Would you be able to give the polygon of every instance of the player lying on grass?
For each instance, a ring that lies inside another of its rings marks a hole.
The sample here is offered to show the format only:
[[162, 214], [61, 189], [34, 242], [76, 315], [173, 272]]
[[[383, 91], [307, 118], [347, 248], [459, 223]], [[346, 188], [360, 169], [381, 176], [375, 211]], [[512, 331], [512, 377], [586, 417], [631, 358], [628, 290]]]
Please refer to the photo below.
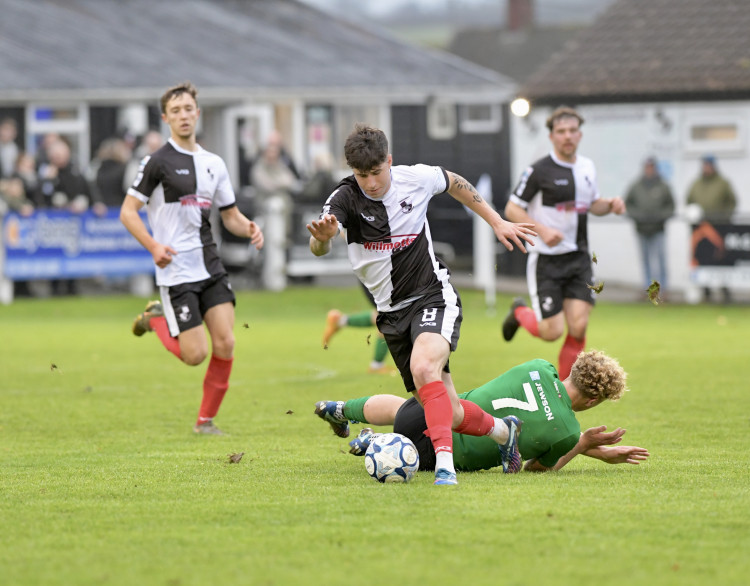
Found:
[[[459, 396], [477, 404], [498, 419], [513, 414], [523, 421], [523, 427], [518, 440], [520, 454], [526, 462], [524, 469], [530, 471], [559, 470], [579, 453], [613, 464], [636, 464], [649, 458], [648, 450], [639, 447], [618, 445], [626, 431], [620, 427], [608, 433], [604, 425], [588, 429], [582, 433], [574, 413], [588, 409], [608, 400], [619, 400], [626, 390], [626, 374], [616, 360], [599, 351], [587, 351], [579, 354], [567, 379], [560, 381], [555, 367], [545, 360], [536, 359], [517, 366], [491, 381]], [[374, 395], [344, 402], [322, 401], [316, 404], [315, 413], [329, 423], [338, 436], [347, 436], [349, 420], [376, 425], [394, 425], [393, 430], [410, 438], [416, 444], [420, 457], [420, 470], [434, 469], [435, 457], [431, 442], [424, 433], [427, 428], [423, 410], [416, 400], [390, 395]], [[501, 464], [496, 443], [488, 438], [453, 433], [456, 470], [469, 471], [493, 468]], [[373, 436], [373, 431], [366, 427], [350, 444], [352, 454], [363, 455]]]

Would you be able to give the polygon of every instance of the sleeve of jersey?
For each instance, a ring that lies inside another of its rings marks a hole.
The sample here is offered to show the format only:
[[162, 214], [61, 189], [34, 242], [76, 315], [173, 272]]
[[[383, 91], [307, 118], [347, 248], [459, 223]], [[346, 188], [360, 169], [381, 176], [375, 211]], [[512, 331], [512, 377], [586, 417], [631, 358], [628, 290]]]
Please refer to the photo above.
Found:
[[516, 187], [510, 197], [510, 201], [526, 209], [529, 203], [539, 190], [534, 169], [531, 165], [525, 169]]
[[138, 172], [131, 187], [128, 189], [127, 194], [132, 196], [144, 203], [148, 203], [150, 196], [161, 181], [161, 170], [157, 160], [147, 154], [142, 160], [139, 167]]
[[540, 464], [548, 468], [553, 468], [560, 458], [572, 450], [578, 442], [580, 435], [570, 435], [563, 438], [551, 446], [549, 451], [538, 458]]
[[409, 167], [409, 171], [413, 174], [413, 178], [425, 185], [427, 191], [435, 195], [444, 193], [449, 189], [450, 181], [447, 172], [442, 167], [436, 166], [431, 166], [423, 164], [417, 164]]
[[215, 200], [218, 208], [222, 211], [236, 205], [236, 198], [225, 163], [221, 160], [219, 168], [219, 178], [215, 195]]
[[347, 200], [346, 193], [348, 188], [345, 186], [339, 186], [327, 199], [320, 214], [319, 219], [328, 214], [334, 215], [342, 227], [347, 228], [347, 219], [348, 215], [346, 209], [346, 204]]

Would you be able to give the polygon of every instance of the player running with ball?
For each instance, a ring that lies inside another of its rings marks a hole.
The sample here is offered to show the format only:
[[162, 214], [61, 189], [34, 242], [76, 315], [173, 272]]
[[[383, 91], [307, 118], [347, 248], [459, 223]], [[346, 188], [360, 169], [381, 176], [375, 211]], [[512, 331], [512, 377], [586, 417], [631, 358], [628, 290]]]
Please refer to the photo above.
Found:
[[[458, 341], [462, 312], [458, 294], [449, 281], [449, 271], [435, 255], [426, 215], [429, 202], [436, 194], [447, 193], [479, 215], [492, 227], [499, 241], [512, 251], [513, 243], [525, 252], [523, 241], [531, 242], [535, 235], [530, 224], [505, 222], [463, 177], [435, 165], [393, 166], [386, 136], [382, 130], [358, 124], [345, 142], [344, 153], [353, 175], [343, 179], [326, 201], [319, 219], [308, 224], [311, 251], [317, 256], [329, 253], [333, 239], [342, 226], [346, 231], [349, 258], [356, 275], [372, 294], [378, 310], [377, 327], [384, 336], [406, 387], [424, 407], [427, 425], [436, 456], [435, 485], [457, 485], [453, 457], [452, 429], [466, 434], [491, 437], [499, 446], [506, 471], [515, 473], [521, 465], [516, 444], [520, 423], [516, 417], [494, 418], [475, 404], [458, 398], [449, 370], [448, 360]], [[322, 403], [323, 415], [334, 419], [341, 415]]]

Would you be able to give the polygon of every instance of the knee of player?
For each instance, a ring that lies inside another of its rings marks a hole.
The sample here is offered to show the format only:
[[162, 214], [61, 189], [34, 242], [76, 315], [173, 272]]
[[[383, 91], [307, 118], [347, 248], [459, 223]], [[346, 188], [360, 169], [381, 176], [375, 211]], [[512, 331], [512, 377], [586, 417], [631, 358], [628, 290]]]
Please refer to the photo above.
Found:
[[560, 338], [564, 332], [564, 324], [555, 322], [547, 323], [543, 321], [539, 323], [539, 334], [542, 339], [546, 341], [554, 341]]
[[202, 363], [206, 358], [207, 354], [207, 350], [201, 349], [195, 350], [182, 350], [181, 355], [182, 361], [186, 364], [190, 366], [196, 366]]
[[410, 367], [414, 381], [418, 389], [423, 385], [436, 380], [440, 380], [440, 375], [441, 367], [429, 360], [412, 360]]
[[223, 356], [232, 356], [235, 344], [235, 337], [230, 332], [230, 334], [219, 336], [212, 338], [212, 344], [214, 353]]

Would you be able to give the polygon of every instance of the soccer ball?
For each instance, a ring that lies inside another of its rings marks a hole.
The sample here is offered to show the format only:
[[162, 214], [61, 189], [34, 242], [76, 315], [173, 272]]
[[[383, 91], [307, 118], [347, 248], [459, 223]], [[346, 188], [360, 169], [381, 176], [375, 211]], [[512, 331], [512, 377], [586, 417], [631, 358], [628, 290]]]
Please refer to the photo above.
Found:
[[410, 481], [419, 467], [419, 455], [416, 447], [410, 439], [403, 435], [396, 433], [378, 434], [371, 442], [365, 453], [365, 466], [369, 476], [382, 483], [401, 483]]

